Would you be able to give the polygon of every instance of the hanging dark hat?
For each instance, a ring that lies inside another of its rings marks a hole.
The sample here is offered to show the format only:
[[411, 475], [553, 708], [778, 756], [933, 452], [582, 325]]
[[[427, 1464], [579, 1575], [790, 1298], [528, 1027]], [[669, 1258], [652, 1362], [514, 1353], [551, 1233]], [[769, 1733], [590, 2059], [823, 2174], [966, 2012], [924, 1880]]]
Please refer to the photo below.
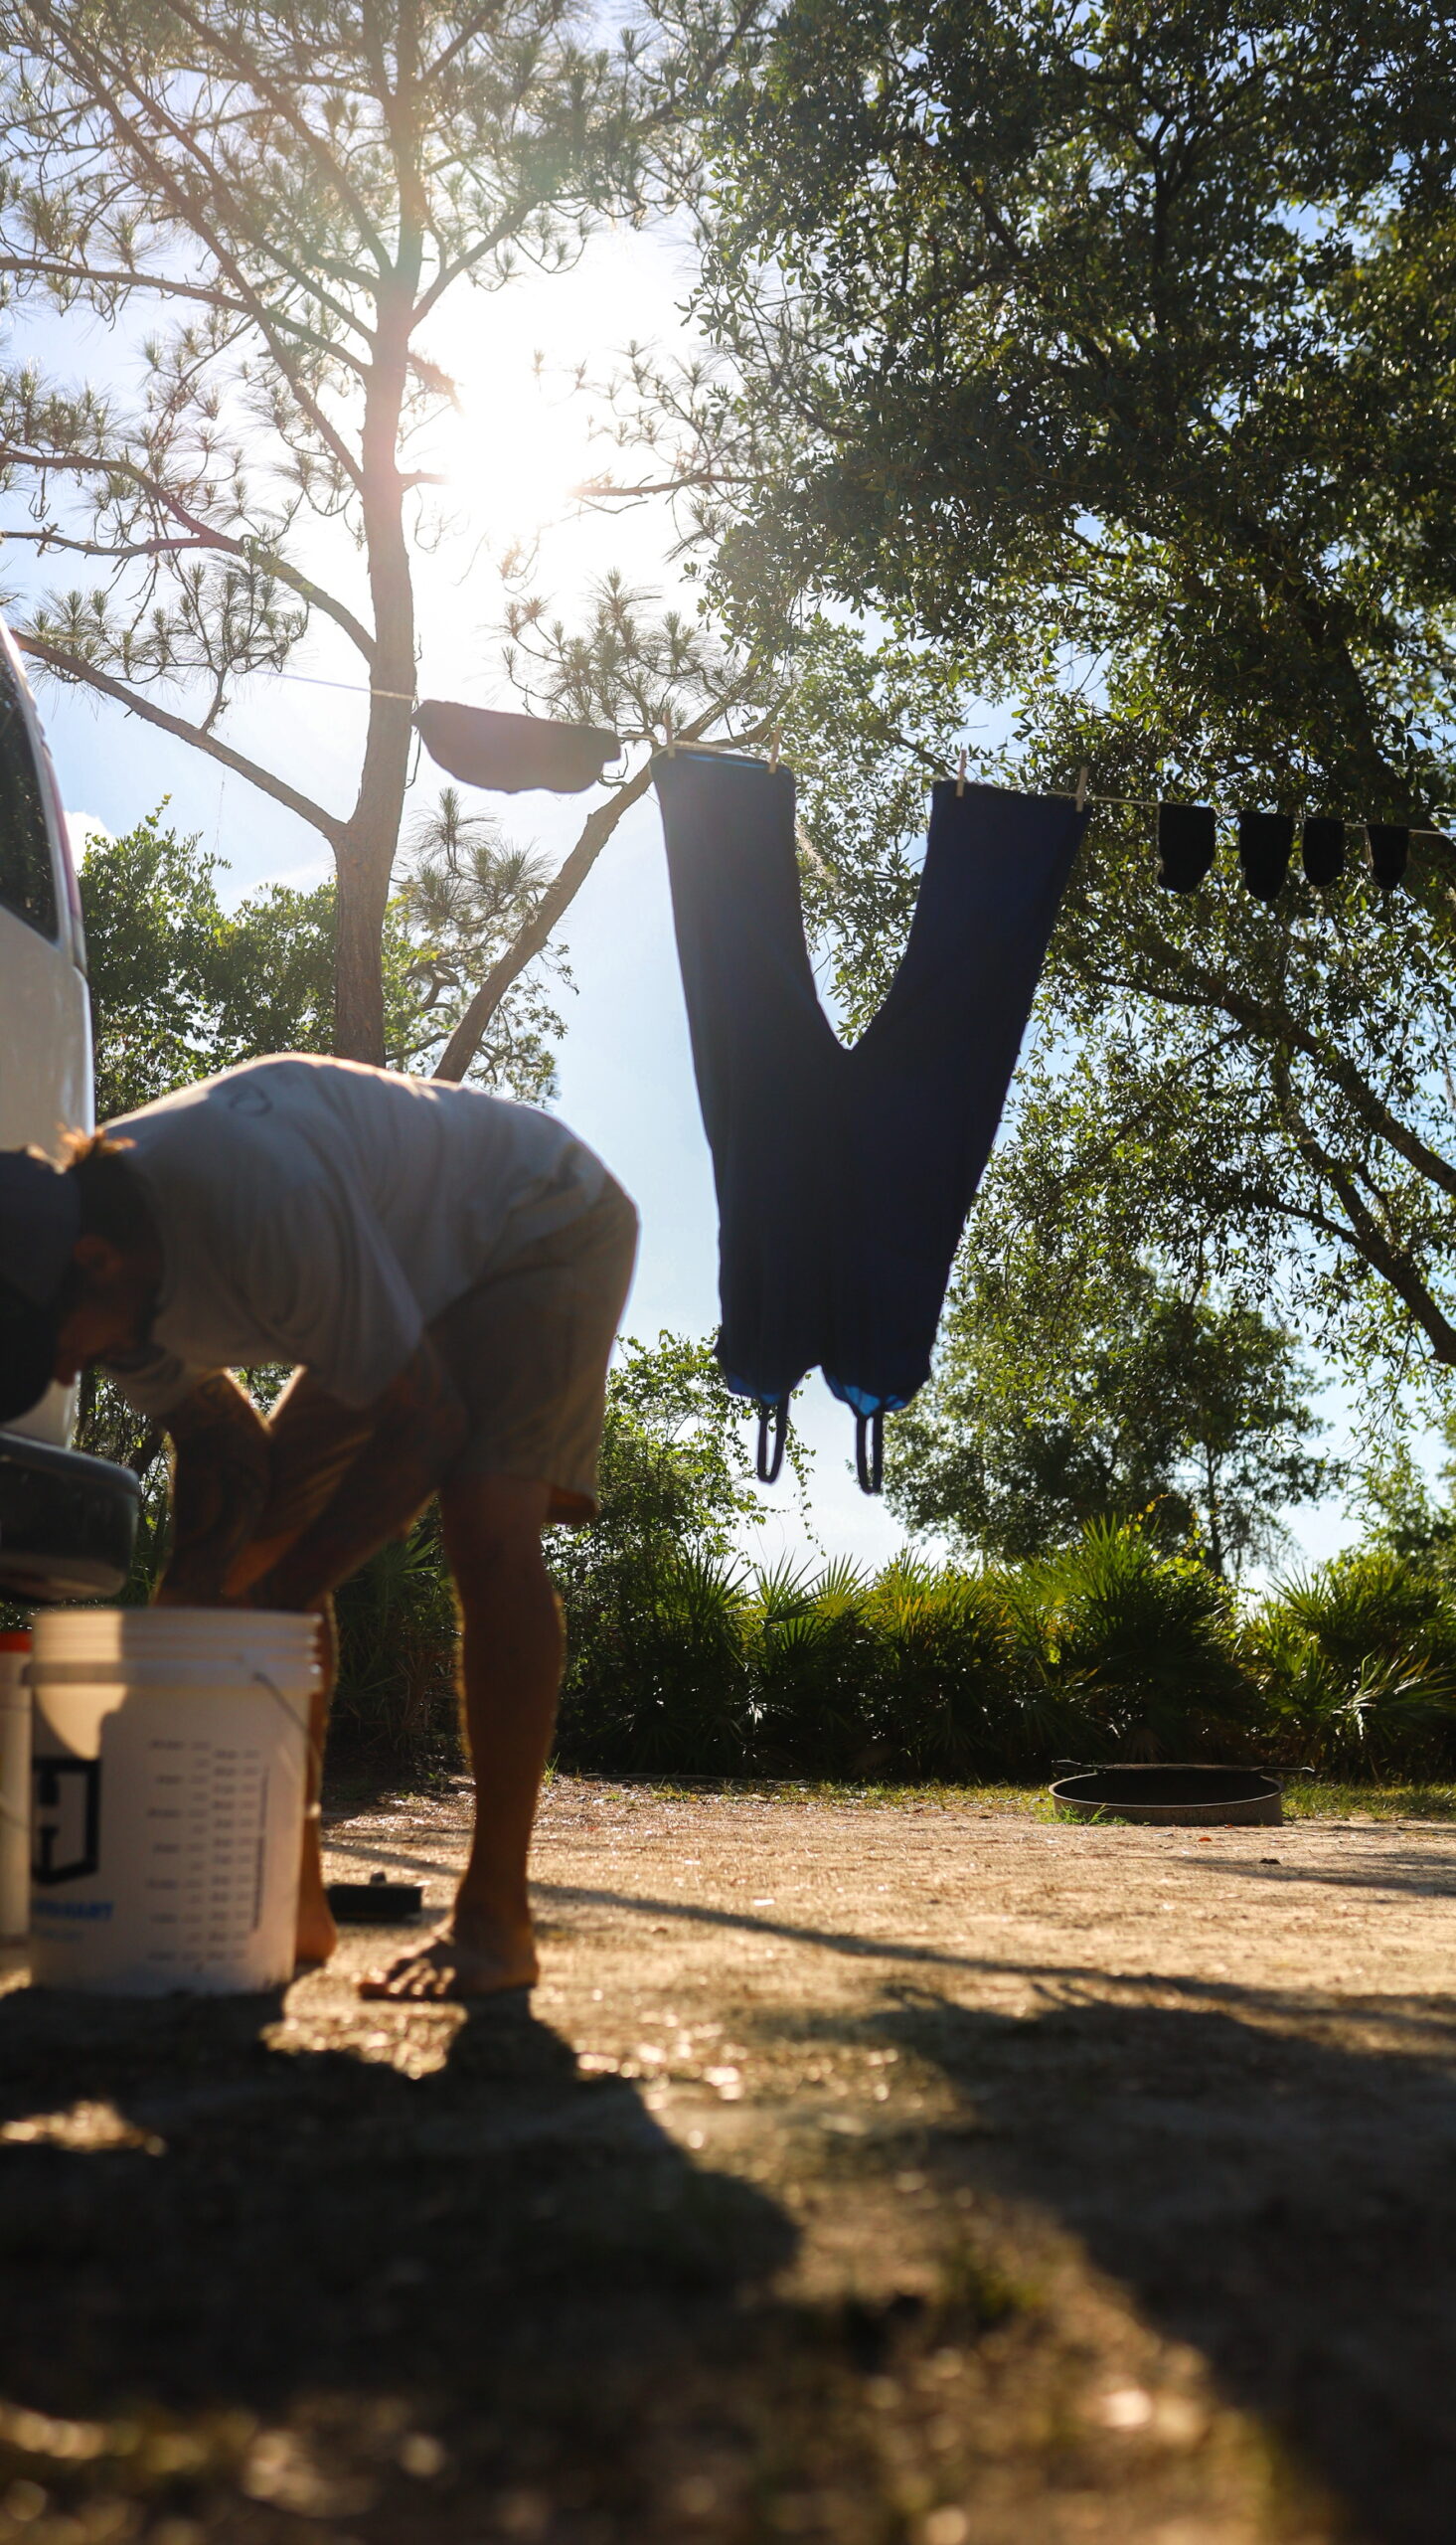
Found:
[[39, 1403], [53, 1380], [60, 1323], [56, 1305], [81, 1228], [81, 1201], [76, 1181], [38, 1154], [25, 1150], [0, 1152], [0, 1425], [17, 1420]]
[[1213, 807], [1161, 801], [1157, 811], [1158, 884], [1181, 893], [1195, 891], [1210, 871], [1216, 853], [1216, 819]]
[[599, 780], [606, 762], [616, 757], [622, 747], [617, 736], [607, 730], [434, 700], [420, 702], [412, 720], [430, 757], [453, 776], [484, 790], [507, 793], [539, 789], [559, 793], [578, 793]]
[[1285, 881], [1294, 843], [1295, 826], [1293, 816], [1261, 811], [1242, 811], [1238, 821], [1238, 855], [1245, 885], [1254, 898], [1273, 903]]
[[1376, 882], [1383, 887], [1394, 887], [1400, 883], [1406, 871], [1410, 835], [1409, 826], [1371, 822], [1367, 824], [1372, 868]]
[[1345, 866], [1345, 825], [1342, 819], [1328, 816], [1309, 816], [1304, 821], [1302, 831], [1302, 863], [1306, 879], [1312, 886], [1328, 886], [1340, 876]]

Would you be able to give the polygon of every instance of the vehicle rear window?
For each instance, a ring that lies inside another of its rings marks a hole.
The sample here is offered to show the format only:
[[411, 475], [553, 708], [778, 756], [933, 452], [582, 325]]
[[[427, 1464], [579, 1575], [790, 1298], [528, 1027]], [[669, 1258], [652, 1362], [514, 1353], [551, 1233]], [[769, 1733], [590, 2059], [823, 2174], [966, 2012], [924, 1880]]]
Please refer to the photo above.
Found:
[[0, 904], [53, 939], [59, 933], [59, 916], [50, 839], [45, 817], [41, 781], [13, 675], [0, 657]]

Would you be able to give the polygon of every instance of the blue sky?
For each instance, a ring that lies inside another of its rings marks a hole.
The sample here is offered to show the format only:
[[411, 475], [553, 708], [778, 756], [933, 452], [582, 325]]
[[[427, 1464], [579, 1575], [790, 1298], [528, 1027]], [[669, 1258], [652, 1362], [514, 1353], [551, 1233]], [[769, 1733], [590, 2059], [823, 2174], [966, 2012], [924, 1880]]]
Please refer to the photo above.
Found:
[[[497, 560], [518, 540], [536, 544], [538, 586], [568, 620], [594, 576], [618, 566], [641, 588], [667, 590], [667, 524], [654, 513], [582, 517], [568, 489], [619, 458], [587, 438], [592, 402], [567, 386], [578, 364], [599, 379], [630, 340], [681, 341], [690, 262], [678, 240], [623, 232], [599, 240], [569, 276], [533, 277], [465, 307], [425, 350], [461, 385], [461, 414], [442, 428], [434, 454], [458, 490], [464, 535], [419, 573], [420, 694], [506, 704], [497, 633], [502, 604]], [[566, 1005], [559, 1108], [609, 1162], [641, 1207], [645, 1239], [626, 1329], [646, 1338], [662, 1327], [705, 1335], [716, 1325], [716, 1224], [710, 1162], [700, 1123], [674, 953], [660, 828], [651, 798], [628, 814], [573, 908], [565, 933], [577, 989]], [[239, 778], [110, 705], [48, 685], [40, 695], [68, 807], [117, 832], [169, 797], [171, 819], [226, 859], [231, 898], [273, 880], [305, 886], [328, 871], [318, 836]], [[357, 769], [364, 701], [324, 682], [359, 680], [358, 660], [313, 640], [294, 659], [295, 679], [257, 679], [240, 697], [225, 734], [337, 810], [346, 809]], [[814, 1376], [795, 1415], [813, 1458], [812, 1525], [824, 1551], [881, 1563], [903, 1541], [886, 1507], [860, 1495], [850, 1466], [851, 1423]], [[126, 379], [126, 346], [92, 326], [67, 331], [52, 321], [16, 341], [65, 375]], [[511, 837], [558, 857], [569, 846], [589, 800], [525, 796], [500, 805]], [[766, 1559], [812, 1551], [788, 1482], [766, 1492], [749, 1551]], [[1298, 1517], [1303, 1552], [1322, 1556], [1349, 1533], [1338, 1504]], [[416, 780], [414, 808], [430, 802], [442, 777], [424, 762]]]

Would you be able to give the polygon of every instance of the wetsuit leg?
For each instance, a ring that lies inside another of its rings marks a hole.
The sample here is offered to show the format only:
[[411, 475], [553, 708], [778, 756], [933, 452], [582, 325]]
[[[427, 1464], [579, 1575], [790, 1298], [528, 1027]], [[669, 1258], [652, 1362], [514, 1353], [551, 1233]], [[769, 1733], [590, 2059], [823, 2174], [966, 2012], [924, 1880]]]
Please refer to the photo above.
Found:
[[848, 1060], [820, 1006], [805, 941], [794, 839], [794, 784], [788, 768], [681, 750], [654, 763], [654, 781], [663, 812], [676, 933], [702, 1111], [714, 1161], [720, 1216], [722, 1326], [718, 1355], [738, 1392], [768, 1403], [782, 1398], [822, 1356], [825, 1333], [825, 1253], [835, 1090]]
[[946, 780], [934, 785], [927, 856], [908, 941], [886, 1001], [852, 1052], [838, 1090], [831, 1333], [822, 1361], [831, 1386], [862, 1414], [906, 1404], [926, 1378], [954, 1253], [995, 1138], [1060, 900], [1087, 819], [1068, 799], [1031, 796]]

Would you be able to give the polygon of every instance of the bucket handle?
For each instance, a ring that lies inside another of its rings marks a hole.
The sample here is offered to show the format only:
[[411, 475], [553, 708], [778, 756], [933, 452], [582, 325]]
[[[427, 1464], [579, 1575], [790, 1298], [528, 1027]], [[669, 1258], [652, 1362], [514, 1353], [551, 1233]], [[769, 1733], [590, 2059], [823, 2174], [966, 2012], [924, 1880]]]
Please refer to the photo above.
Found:
[[[252, 1683], [263, 1687], [274, 1699], [295, 1728], [298, 1724], [297, 1713], [274, 1682], [261, 1669], [253, 1668]], [[306, 1749], [314, 1780], [321, 1793], [324, 1757], [322, 1744], [314, 1738], [306, 1718], [303, 1726]], [[305, 1805], [304, 1819], [321, 1818], [321, 1800], [316, 1799], [313, 1803]]]

